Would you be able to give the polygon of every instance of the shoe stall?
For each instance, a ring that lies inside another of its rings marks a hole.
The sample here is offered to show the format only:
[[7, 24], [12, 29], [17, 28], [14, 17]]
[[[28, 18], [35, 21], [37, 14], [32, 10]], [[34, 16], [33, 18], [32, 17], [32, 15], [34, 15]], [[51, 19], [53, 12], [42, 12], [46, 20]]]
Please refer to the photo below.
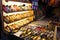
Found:
[[[11, 36], [8, 38], [12, 37], [12, 39], [10, 40], [14, 39], [12, 40], [18, 40], [16, 39], [23, 40], [56, 40], [56, 36], [57, 28], [55, 27], [58, 27], [54, 25], [50, 22], [52, 21], [46, 21], [38, 20], [36, 17], [35, 13], [34, 15], [34, 10], [32, 8], [32, 3], [21, 2], [15, 1], [7, 1], [6, 3], [6, 0], [1, 0], [2, 3], [0, 4], [2, 5], [1, 8], [2, 10], [1, 11], [2, 19], [1, 17], [2, 23], [2, 28], [4, 33], [8, 35], [13, 35], [13, 37]], [[35, 21], [36, 18], [37, 20]]]

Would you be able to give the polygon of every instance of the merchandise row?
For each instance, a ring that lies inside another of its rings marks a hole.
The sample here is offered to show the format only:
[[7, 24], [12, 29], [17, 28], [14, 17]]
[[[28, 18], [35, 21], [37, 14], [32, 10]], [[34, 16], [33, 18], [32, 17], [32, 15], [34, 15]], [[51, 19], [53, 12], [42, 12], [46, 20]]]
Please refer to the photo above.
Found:
[[26, 18], [19, 21], [18, 21], [8, 24], [7, 25], [5, 28], [6, 31], [11, 32], [17, 32], [21, 26], [25, 25], [30, 22], [33, 21], [34, 17], [35, 16], [31, 16], [31, 17]]
[[33, 11], [29, 11], [29, 12], [18, 14], [20, 13], [10, 15], [4, 16], [4, 21], [7, 23], [9, 23], [20, 20], [21, 19], [34, 15]]
[[27, 6], [24, 4], [22, 5], [17, 6], [19, 5], [3, 5], [3, 11], [8, 13], [13, 12], [17, 12], [21, 11], [32, 10], [32, 6], [31, 5]]
[[[33, 26], [33, 27], [31, 26], [29, 27], [29, 26], [24, 26], [24, 27], [22, 27], [19, 29], [21, 33], [19, 35], [18, 37], [20, 37], [20, 38], [24, 38], [25, 40], [53, 40], [53, 37], [54, 37], [54, 31], [52, 31], [52, 30], [50, 31], [50, 30], [48, 30], [45, 28], [46, 26], [43, 27], [43, 26], [38, 26], [38, 25], [37, 26]], [[32, 28], [35, 27], [35, 28]], [[32, 24], [31, 24], [32, 25]]]

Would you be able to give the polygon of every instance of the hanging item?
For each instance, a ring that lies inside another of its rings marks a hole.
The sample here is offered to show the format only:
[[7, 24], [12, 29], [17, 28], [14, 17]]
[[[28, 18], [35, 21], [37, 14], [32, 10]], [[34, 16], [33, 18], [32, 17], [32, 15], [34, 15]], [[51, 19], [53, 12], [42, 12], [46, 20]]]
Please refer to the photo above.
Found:
[[31, 0], [32, 2], [32, 8], [35, 10], [37, 10], [38, 6], [38, 0]]
[[50, 7], [51, 6], [55, 4], [55, 0], [50, 0], [49, 3]]

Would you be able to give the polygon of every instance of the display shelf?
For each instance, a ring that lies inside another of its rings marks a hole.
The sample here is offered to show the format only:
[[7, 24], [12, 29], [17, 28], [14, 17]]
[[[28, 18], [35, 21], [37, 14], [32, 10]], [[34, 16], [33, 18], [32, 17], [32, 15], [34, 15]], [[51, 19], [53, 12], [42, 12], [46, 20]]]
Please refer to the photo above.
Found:
[[[3, 11], [3, 16], [5, 16], [9, 15], [7, 16], [17, 14], [22, 14], [27, 12], [31, 12], [30, 11], [26, 11], [16, 12], [7, 13]], [[33, 11], [32, 9], [31, 11]]]
[[[3, 11], [3, 16], [6, 16], [7, 15], [17, 14], [18, 13], [18, 14], [21, 13], [21, 14], [25, 12], [31, 11], [32, 9], [31, 6], [33, 5], [31, 3], [15, 2], [14, 1], [9, 1], [7, 2], [5, 0], [2, 1], [2, 3], [4, 6], [3, 6], [3, 10], [5, 10]], [[21, 8], [19, 7], [23, 5], [26, 5]], [[7, 12], [7, 10], [9, 10], [9, 9], [13, 9], [8, 12]], [[8, 7], [6, 7], [8, 5], [8, 6], [11, 6], [11, 8]], [[17, 6], [13, 7], [13, 5], [17, 5]], [[19, 9], [20, 11], [17, 11]], [[12, 11], [12, 10], [15, 10], [15, 11]], [[27, 6], [29, 7], [27, 8]], [[21, 10], [22, 8], [23, 10]], [[6, 11], [5, 13], [4, 11]], [[11, 13], [10, 11], [12, 11]], [[30, 8], [31, 8], [31, 9]], [[29, 9], [30, 9], [30, 10]], [[15, 12], [16, 11], [16, 12]], [[7, 12], [7, 13], [6, 12]]]
[[[4, 18], [4, 22], [8, 24], [18, 21], [23, 19], [25, 18], [21, 18], [21, 19], [10, 22], [6, 22], [9, 20], [5, 19]], [[32, 16], [29, 16], [29, 18], [30, 17]], [[28, 17], [24, 17], [27, 18], [28, 18]], [[31, 15], [33, 16], [35, 15]], [[6, 21], [5, 22], [5, 20], [6, 20]]]
[[[21, 35], [22, 31], [20, 31], [20, 28], [32, 22], [33, 20], [28, 20], [26, 19], [26, 22], [24, 23], [22, 22], [21, 23], [23, 23], [23, 24], [20, 25], [19, 27], [17, 24], [20, 24], [18, 23], [16, 24], [18, 26], [18, 29], [16, 29], [14, 28], [14, 29], [12, 29], [12, 31], [10, 29], [13, 28], [13, 26], [11, 26], [12, 24], [7, 24], [6, 27], [4, 26], [4, 29], [5, 31], [4, 32], [6, 32], [8, 34], [14, 35], [18, 37], [20, 33]], [[13, 24], [14, 26], [15, 24]], [[9, 25], [8, 27], [7, 25]], [[25, 21], [25, 20], [24, 21]], [[6, 24], [6, 23], [5, 23]], [[9, 27], [10, 26], [10, 27]], [[9, 31], [8, 30], [9, 30]], [[14, 31], [15, 30], [15, 31]], [[17, 30], [17, 31], [16, 31]], [[17, 34], [18, 34], [18, 35]]]
[[[13, 22], [8, 24], [5, 22], [4, 21], [4, 26], [11, 25], [15, 23], [22, 22], [25, 20], [32, 21], [34, 21], [32, 20], [36, 17], [35, 16], [31, 16], [26, 18], [25, 18], [18, 21]], [[29, 23], [29, 22], [28, 21], [28, 23]]]
[[19, 2], [10, 1], [6, 2], [3, 1], [3, 5], [2, 6], [4, 11], [8, 13], [13, 12], [25, 11], [33, 10], [32, 9], [32, 4]]
[[4, 21], [7, 23], [11, 23], [22, 19], [32, 16], [34, 16], [33, 10], [31, 11], [30, 11], [18, 12], [14, 13], [16, 12], [12, 13], [7, 13], [9, 14], [4, 13]]
[[13, 23], [17, 23], [27, 19], [26, 17], [25, 19], [24, 19], [11, 23], [7, 24], [5, 21], [4, 24], [5, 26], [15, 24]]
[[[25, 39], [24, 38], [20, 37], [20, 36], [23, 32], [20, 30], [19, 31], [13, 34], [10, 34], [19, 38]], [[54, 31], [54, 37], [53, 37], [53, 40], [56, 40], [56, 34], [55, 33], [56, 33], [56, 27]], [[28, 24], [26, 26], [29, 27], [27, 26]], [[24, 26], [24, 27], [26, 27]], [[30, 24], [30, 23], [29, 23]], [[32, 25], [32, 24], [31, 24]], [[51, 39], [50, 40], [51, 40]]]
[[[21, 38], [20, 36], [22, 33], [23, 32], [19, 30], [19, 31], [13, 34], [15, 36]], [[54, 33], [53, 40], [57, 40], [54, 38], [56, 37], [55, 30], [57, 29], [54, 29]], [[30, 24], [33, 25], [33, 24], [35, 25], [37, 24], [31, 23], [29, 23], [29, 24], [23, 27], [27, 27], [26, 28], [30, 26], [27, 26]], [[39, 25], [37, 25], [37, 26], [38, 26]], [[23, 39], [24, 39], [24, 38], [23, 37]]]

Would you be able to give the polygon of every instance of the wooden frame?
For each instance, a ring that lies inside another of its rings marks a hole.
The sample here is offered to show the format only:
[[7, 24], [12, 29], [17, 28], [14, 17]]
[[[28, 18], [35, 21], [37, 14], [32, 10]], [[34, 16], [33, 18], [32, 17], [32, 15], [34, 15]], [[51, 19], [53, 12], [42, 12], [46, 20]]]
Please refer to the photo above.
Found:
[[0, 0], [0, 21], [1, 25], [0, 23], [1, 26], [0, 27], [3, 27], [1, 29], [3, 30], [4, 25], [3, 20], [3, 14], [2, 10], [3, 12], [2, 7], [2, 0]]

